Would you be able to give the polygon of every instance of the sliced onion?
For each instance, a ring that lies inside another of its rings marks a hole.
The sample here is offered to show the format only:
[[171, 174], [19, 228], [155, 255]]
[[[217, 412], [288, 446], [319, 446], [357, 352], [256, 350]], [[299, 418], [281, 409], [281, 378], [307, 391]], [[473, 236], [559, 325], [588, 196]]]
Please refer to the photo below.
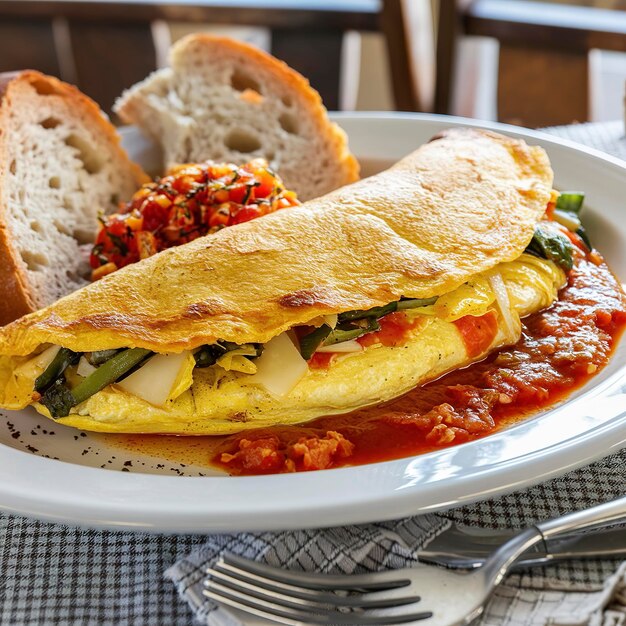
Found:
[[185, 366], [189, 353], [184, 352], [177, 354], [157, 354], [152, 357], [136, 371], [121, 381], [114, 384], [124, 390], [135, 395], [156, 406], [163, 406], [168, 399], [182, 370]]
[[331, 345], [326, 346], [322, 346], [316, 350], [316, 352], [325, 353], [353, 353], [362, 351], [363, 347], [354, 339]]
[[332, 314], [330, 315], [324, 315], [323, 318], [325, 323], [333, 329], [335, 328], [338, 322], [338, 315], [336, 314]]
[[255, 361], [257, 368], [256, 373], [246, 378], [246, 382], [257, 384], [261, 386], [274, 396], [282, 397], [288, 394], [308, 371], [308, 365], [286, 332], [282, 333], [265, 344], [263, 352]]
[[61, 346], [53, 345], [34, 357], [19, 366], [15, 369], [15, 373], [21, 375], [35, 378], [45, 371], [52, 362], [61, 348]]
[[508, 291], [500, 273], [498, 272], [492, 272], [489, 277], [490, 284], [495, 294], [498, 307], [502, 318], [506, 327], [507, 335], [512, 338], [519, 337], [521, 330], [521, 324], [520, 319], [516, 312], [512, 312]]
[[41, 354], [36, 357], [35, 361], [37, 365], [45, 370], [49, 366], [56, 356], [60, 349], [60, 346], [54, 345], [44, 350]]
[[554, 220], [564, 226], [572, 232], [576, 232], [582, 225], [580, 219], [574, 214], [569, 212], [565, 212], [555, 208], [554, 213]]
[[82, 377], [86, 377], [93, 373], [97, 368], [90, 364], [84, 355], [80, 359], [78, 365], [76, 373]]

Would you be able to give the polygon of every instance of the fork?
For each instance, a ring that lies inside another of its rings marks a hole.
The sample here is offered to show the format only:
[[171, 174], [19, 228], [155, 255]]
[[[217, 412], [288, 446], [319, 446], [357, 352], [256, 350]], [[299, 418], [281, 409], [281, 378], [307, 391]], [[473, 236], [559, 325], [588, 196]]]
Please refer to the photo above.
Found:
[[480, 568], [470, 571], [454, 571], [426, 565], [376, 573], [356, 575], [327, 575], [288, 571], [251, 561], [235, 555], [225, 554], [213, 567], [207, 568], [203, 594], [216, 602], [278, 623], [296, 626], [311, 624], [357, 626], [376, 626], [415, 622], [425, 626], [451, 626], [468, 624], [479, 616], [493, 591], [524, 552], [548, 539], [570, 532], [610, 524], [626, 517], [626, 496], [614, 501], [537, 524], [513, 537], [493, 553]]

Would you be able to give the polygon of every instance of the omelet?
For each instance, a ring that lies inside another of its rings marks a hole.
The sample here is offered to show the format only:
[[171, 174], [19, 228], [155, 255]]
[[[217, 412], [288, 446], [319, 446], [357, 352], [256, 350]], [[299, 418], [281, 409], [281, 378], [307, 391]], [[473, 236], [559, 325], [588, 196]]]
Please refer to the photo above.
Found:
[[296, 423], [389, 400], [426, 381], [481, 358], [499, 346], [516, 343], [521, 333], [520, 317], [550, 305], [567, 277], [557, 261], [524, 253], [552, 196], [552, 173], [544, 150], [491, 132], [465, 129], [446, 132], [382, 173], [293, 208], [229, 228], [136, 263], [0, 330], [0, 406], [14, 410], [32, 404], [39, 412], [64, 424], [90, 430], [124, 433], [226, 434], [263, 426]]

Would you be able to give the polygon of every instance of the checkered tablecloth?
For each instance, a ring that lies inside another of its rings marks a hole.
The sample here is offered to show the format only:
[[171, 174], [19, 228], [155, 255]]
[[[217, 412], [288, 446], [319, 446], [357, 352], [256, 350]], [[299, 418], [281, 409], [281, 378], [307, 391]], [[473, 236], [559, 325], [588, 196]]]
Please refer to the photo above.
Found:
[[[625, 494], [626, 482], [626, 450], [597, 463], [527, 490], [436, 515], [356, 527], [283, 533], [242, 534], [237, 536], [162, 535], [84, 530], [30, 520], [6, 514], [0, 514], [0, 625], [89, 624], [107, 626], [190, 625], [195, 623], [191, 605], [204, 620], [211, 607], [200, 600], [198, 589], [202, 567], [224, 548], [296, 568], [348, 571], [402, 566], [413, 561], [414, 550], [422, 545], [429, 534], [454, 521], [493, 527], [522, 527], [543, 519], [590, 506]], [[511, 577], [492, 601], [483, 622], [484, 626], [542, 624], [626, 624], [626, 583], [624, 570], [617, 561], [593, 561], [549, 568]], [[598, 148], [626, 159], [626, 143], [621, 122], [553, 128], [548, 132]], [[216, 625], [222, 618], [214, 612], [211, 618]]]

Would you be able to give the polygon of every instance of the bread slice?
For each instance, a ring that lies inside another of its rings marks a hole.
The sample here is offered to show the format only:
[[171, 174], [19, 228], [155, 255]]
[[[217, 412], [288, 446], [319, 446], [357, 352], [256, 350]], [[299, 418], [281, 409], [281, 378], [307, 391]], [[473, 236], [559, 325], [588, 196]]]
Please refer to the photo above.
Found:
[[195, 33], [177, 42], [170, 51], [170, 68], [159, 70], [124, 93], [114, 107], [123, 122], [137, 125], [150, 137], [163, 146], [166, 165], [210, 159], [240, 163], [255, 157], [265, 157], [283, 179], [287, 187], [296, 191], [303, 201], [320, 195], [358, 179], [358, 163], [348, 149], [345, 133], [329, 120], [319, 95], [302, 76], [277, 59], [250, 45], [226, 38]]
[[28, 70], [0, 76], [0, 324], [5, 324], [25, 314], [48, 305], [86, 283], [87, 267], [80, 245], [93, 242], [97, 229], [99, 212], [110, 212], [116, 209], [118, 200], [128, 198], [147, 177], [138, 166], [132, 163], [120, 145], [116, 131], [95, 103], [72, 86], [35, 71]]

